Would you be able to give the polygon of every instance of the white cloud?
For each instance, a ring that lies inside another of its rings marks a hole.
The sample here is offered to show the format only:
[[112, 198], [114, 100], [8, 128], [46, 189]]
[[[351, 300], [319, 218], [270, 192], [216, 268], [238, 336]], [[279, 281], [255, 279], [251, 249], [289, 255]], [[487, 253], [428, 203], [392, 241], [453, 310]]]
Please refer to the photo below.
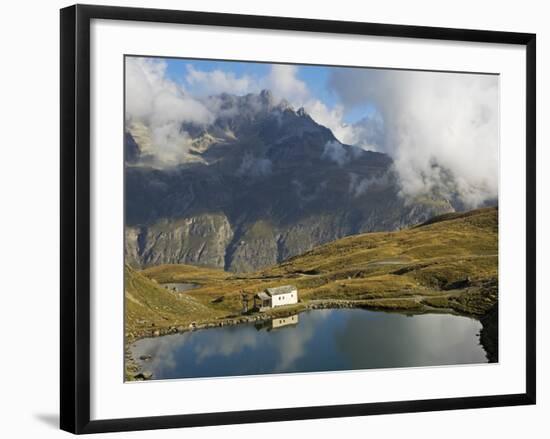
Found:
[[[180, 128], [185, 121], [203, 125], [212, 122], [221, 111], [216, 100], [204, 100], [203, 96], [225, 92], [239, 95], [271, 89], [276, 101], [285, 99], [295, 108], [304, 107], [315, 121], [331, 129], [339, 142], [387, 153], [393, 157], [403, 196], [410, 198], [436, 190], [450, 197], [456, 192], [467, 207], [474, 207], [498, 195], [498, 78], [494, 76], [405, 71], [354, 69], [335, 69], [328, 84], [341, 97], [341, 104], [330, 107], [312, 95], [305, 82], [298, 77], [298, 66], [274, 64], [264, 77], [242, 76], [220, 70], [206, 72], [189, 65], [185, 74], [185, 82], [199, 99], [191, 97], [181, 86], [166, 78], [166, 64], [161, 61], [139, 58], [127, 58], [126, 73], [126, 118], [130, 126], [145, 126], [147, 130], [142, 129], [140, 147], [161, 166], [169, 166], [187, 161], [190, 137]], [[377, 111], [353, 125], [344, 123], [344, 113], [355, 106], [371, 103]], [[329, 142], [324, 148], [324, 157], [341, 165], [347, 162], [351, 153], [338, 142]], [[262, 173], [269, 172], [269, 163], [254, 163], [244, 160], [247, 170], [257, 169]], [[231, 107], [222, 111], [236, 111]]]
[[384, 138], [384, 123], [382, 117], [378, 112], [374, 112], [356, 122], [352, 125], [350, 127], [349, 143], [360, 147], [365, 150], [383, 152]]
[[[360, 142], [356, 127], [346, 124], [343, 120], [345, 107], [338, 105], [330, 108], [321, 101], [313, 97], [305, 82], [298, 78], [298, 67], [293, 65], [274, 64], [267, 75], [260, 77], [245, 75], [238, 76], [233, 73], [220, 70], [202, 71], [188, 64], [184, 77], [187, 86], [195, 96], [213, 96], [224, 93], [239, 95], [258, 92], [263, 89], [270, 89], [276, 101], [286, 100], [295, 108], [303, 107], [316, 122], [329, 128], [340, 142], [354, 144]], [[170, 114], [180, 114], [182, 119], [192, 120], [196, 114], [198, 121], [202, 121], [206, 108], [202, 102], [194, 100], [196, 107], [192, 108], [192, 101], [188, 96], [185, 103], [178, 106], [178, 101], [184, 97], [183, 90], [171, 81], [165, 79], [166, 64], [160, 62], [137, 58], [129, 58], [133, 65], [127, 65], [127, 85], [132, 85], [133, 92], [127, 98], [127, 112], [139, 116], [150, 115], [154, 104], [151, 96], [163, 89], [169, 92], [165, 99], [165, 105], [157, 105], [155, 111], [160, 110], [178, 109], [178, 113], [168, 112]], [[210, 113], [217, 114], [220, 110], [216, 105], [217, 101], [211, 99], [206, 104]], [[160, 116], [161, 120], [166, 117], [164, 110]], [[226, 112], [234, 110], [226, 108]]]
[[240, 95], [259, 91], [260, 87], [259, 83], [254, 77], [247, 75], [237, 76], [232, 72], [225, 72], [219, 69], [211, 71], [202, 71], [197, 69], [192, 65], [187, 65], [187, 71], [185, 77], [186, 83], [192, 88], [194, 93], [203, 96], [215, 95], [225, 93]]
[[268, 76], [260, 81], [263, 87], [270, 89], [278, 100], [286, 99], [294, 108], [303, 107], [310, 116], [318, 123], [329, 128], [340, 142], [350, 144], [354, 143], [357, 138], [354, 127], [344, 122], [344, 107], [340, 105], [336, 105], [330, 108], [320, 100], [313, 97], [305, 82], [298, 78], [298, 67], [293, 65], [273, 65]]
[[343, 143], [350, 144], [355, 144], [356, 137], [353, 126], [347, 124], [343, 121], [344, 113], [344, 107], [340, 105], [336, 105], [332, 108], [328, 108], [321, 100], [311, 99], [304, 104], [305, 109], [316, 122], [330, 129], [338, 140]]
[[166, 62], [134, 57], [127, 57], [126, 62], [126, 122], [131, 132], [134, 128], [142, 141], [138, 142], [142, 152], [153, 165], [160, 167], [173, 166], [186, 161], [191, 138], [181, 127], [183, 122], [190, 122], [198, 124], [205, 124], [213, 121], [214, 115], [203, 103], [187, 95], [181, 87], [166, 78]]
[[323, 152], [321, 157], [332, 161], [336, 163], [340, 166], [342, 166], [350, 160], [350, 156], [347, 152], [343, 145], [339, 142], [335, 141], [330, 141], [325, 144]]
[[487, 199], [496, 198], [498, 191], [498, 80], [497, 76], [426, 72], [381, 70], [337, 69], [331, 79], [331, 84], [339, 94], [344, 104], [351, 107], [358, 104], [371, 103], [377, 108], [383, 121], [383, 135], [377, 147], [391, 155], [394, 159], [404, 196], [412, 197], [430, 192], [435, 189], [449, 195], [456, 190], [460, 199], [469, 207], [475, 207]]
[[300, 107], [304, 101], [308, 98], [309, 94], [306, 83], [297, 78], [297, 74], [298, 70], [296, 66], [290, 65], [275, 64], [271, 66], [270, 73], [261, 82], [265, 84], [264, 88], [270, 89], [274, 95], [280, 99], [285, 99], [296, 107]]
[[337, 104], [330, 108], [325, 105], [322, 101], [315, 99], [311, 99], [302, 104], [311, 117], [318, 123], [330, 129], [336, 138], [342, 143], [357, 146], [364, 150], [376, 151], [380, 150], [378, 139], [380, 138], [383, 127], [383, 122], [377, 114], [373, 114], [366, 117], [353, 124], [349, 124], [344, 121], [345, 108], [343, 105]]
[[390, 181], [389, 175], [387, 172], [381, 175], [375, 175], [363, 178], [358, 175], [354, 173], [350, 173], [349, 176], [350, 181], [349, 186], [349, 191], [354, 197], [358, 197], [366, 193], [371, 187], [376, 186], [382, 187], [388, 185]]
[[271, 174], [272, 170], [272, 163], [269, 159], [265, 158], [256, 158], [251, 153], [245, 154], [241, 163], [237, 171], [237, 175], [244, 176], [254, 176], [252, 177], [265, 176]]

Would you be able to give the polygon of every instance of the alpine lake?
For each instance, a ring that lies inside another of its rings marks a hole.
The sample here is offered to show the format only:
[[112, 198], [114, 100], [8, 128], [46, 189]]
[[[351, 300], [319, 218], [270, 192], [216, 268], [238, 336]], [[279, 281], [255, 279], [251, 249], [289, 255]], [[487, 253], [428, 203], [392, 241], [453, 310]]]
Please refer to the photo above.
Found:
[[444, 313], [408, 314], [357, 309], [322, 309], [306, 311], [296, 315], [267, 321], [196, 330], [187, 332], [137, 340], [130, 347], [130, 352], [141, 369], [152, 374], [152, 379], [171, 379], [310, 372], [471, 364], [487, 363], [488, 359], [479, 337], [482, 324], [476, 319], [459, 315]]

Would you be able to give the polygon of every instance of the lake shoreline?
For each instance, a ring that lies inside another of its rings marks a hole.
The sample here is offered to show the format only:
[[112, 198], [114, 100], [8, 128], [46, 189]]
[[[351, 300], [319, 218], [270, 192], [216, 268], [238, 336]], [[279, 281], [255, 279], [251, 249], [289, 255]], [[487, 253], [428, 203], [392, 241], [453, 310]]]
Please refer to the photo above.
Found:
[[[386, 304], [380, 301], [376, 302], [371, 299], [367, 300], [344, 300], [318, 299], [279, 308], [274, 308], [266, 312], [257, 312], [213, 320], [198, 322], [194, 325], [172, 325], [133, 332], [131, 336], [125, 336], [125, 380], [130, 381], [151, 379], [152, 375], [141, 367], [139, 363], [131, 354], [130, 346], [138, 340], [146, 338], [155, 338], [173, 334], [180, 334], [207, 329], [253, 323], [262, 323], [270, 321], [275, 318], [282, 318], [306, 312], [323, 309], [366, 309], [371, 311], [412, 315], [431, 314], [449, 314], [472, 318], [481, 322], [480, 343], [487, 353], [488, 362], [498, 362], [498, 351], [495, 347], [496, 343], [498, 326], [495, 322], [494, 315], [499, 313], [492, 310], [483, 315], [465, 312], [449, 307], [440, 307], [428, 305], [420, 301], [414, 302], [415, 306], [408, 305], [404, 306], [396, 304], [395, 300]], [[411, 302], [410, 298], [401, 299], [402, 301]]]

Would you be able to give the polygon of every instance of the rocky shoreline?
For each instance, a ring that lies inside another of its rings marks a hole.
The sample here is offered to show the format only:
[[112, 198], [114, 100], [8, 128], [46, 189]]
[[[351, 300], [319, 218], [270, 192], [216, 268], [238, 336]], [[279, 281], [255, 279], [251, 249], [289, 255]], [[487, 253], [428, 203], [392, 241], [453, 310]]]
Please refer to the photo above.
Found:
[[269, 321], [274, 318], [285, 317], [310, 310], [320, 309], [363, 308], [374, 310], [400, 312], [413, 311], [416, 313], [431, 311], [443, 311], [442, 309], [428, 306], [419, 302], [418, 306], [405, 308], [380, 306], [378, 301], [374, 305], [370, 299], [368, 300], [313, 300], [306, 303], [302, 302], [295, 306], [279, 309], [275, 309], [265, 312], [233, 316], [215, 320], [200, 322], [186, 326], [182, 325], [172, 325], [164, 327], [153, 327], [150, 329], [128, 333], [126, 337], [128, 344], [143, 338], [157, 337], [172, 334], [183, 333], [196, 330], [228, 326], [249, 323]]
[[[451, 308], [440, 308], [427, 305], [420, 302], [416, 303], [417, 306], [404, 308], [380, 306], [380, 302], [373, 304], [371, 300], [315, 300], [293, 306], [280, 309], [273, 309], [267, 312], [249, 314], [229, 317], [213, 321], [198, 322], [187, 326], [181, 325], [175, 325], [130, 333], [126, 335], [125, 356], [125, 371], [126, 381], [140, 381], [153, 379], [152, 373], [141, 368], [136, 360], [131, 354], [130, 345], [136, 341], [145, 338], [150, 338], [173, 334], [181, 334], [198, 330], [252, 323], [262, 323], [270, 321], [275, 318], [282, 318], [311, 310], [326, 309], [343, 309], [360, 308], [386, 312], [421, 314], [434, 312], [439, 313], [450, 313], [479, 319], [484, 326], [485, 316], [474, 315], [457, 311]], [[490, 348], [485, 347], [487, 340], [486, 330], [481, 341], [488, 353], [488, 359], [494, 362], [495, 355]]]

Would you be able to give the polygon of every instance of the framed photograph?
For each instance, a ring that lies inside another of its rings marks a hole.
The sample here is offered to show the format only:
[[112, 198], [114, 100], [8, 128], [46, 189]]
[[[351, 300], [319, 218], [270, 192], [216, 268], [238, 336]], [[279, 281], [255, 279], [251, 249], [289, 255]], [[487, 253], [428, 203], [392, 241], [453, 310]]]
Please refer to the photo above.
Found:
[[179, 11], [76, 5], [61, 10], [61, 428], [74, 433], [86, 433], [535, 404], [535, 34]]

